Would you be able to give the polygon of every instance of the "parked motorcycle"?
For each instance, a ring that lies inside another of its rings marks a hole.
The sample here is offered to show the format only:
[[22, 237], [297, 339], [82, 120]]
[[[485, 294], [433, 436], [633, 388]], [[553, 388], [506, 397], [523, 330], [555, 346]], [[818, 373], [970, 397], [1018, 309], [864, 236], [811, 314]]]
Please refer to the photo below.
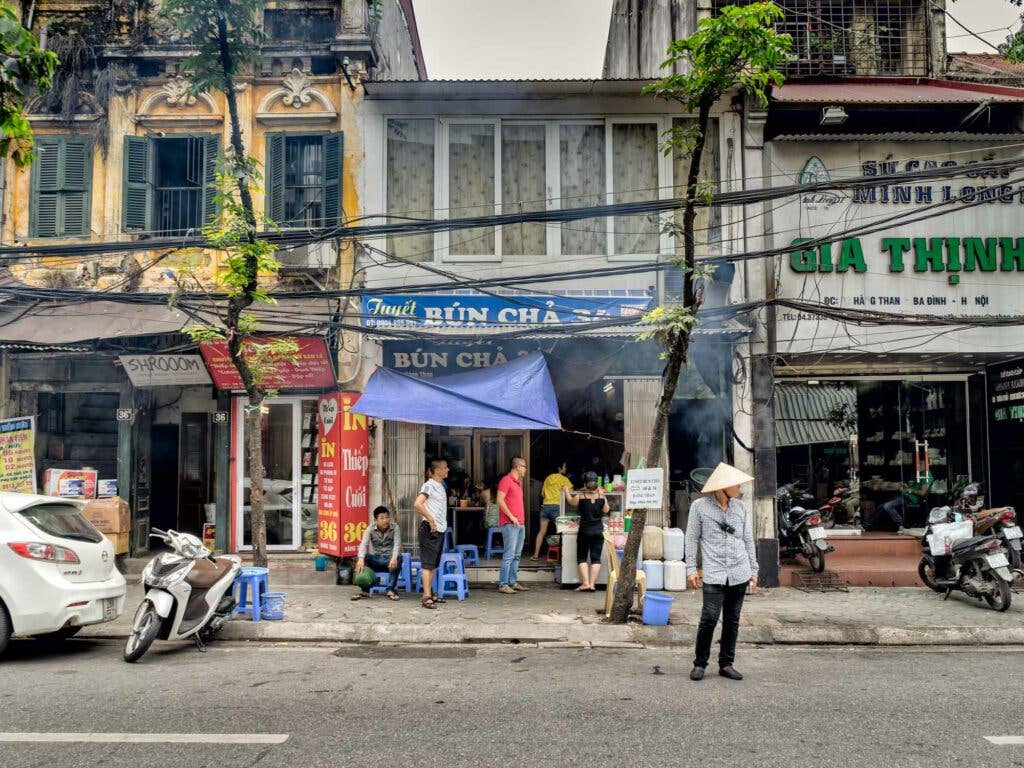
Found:
[[821, 572], [825, 569], [825, 554], [834, 551], [834, 547], [828, 544], [826, 532], [821, 524], [822, 520], [817, 511], [804, 509], [800, 507], [794, 507], [788, 511], [780, 510], [779, 529], [780, 558], [792, 559], [801, 554], [809, 563], [813, 571]]
[[147, 591], [135, 615], [132, 630], [125, 644], [124, 655], [125, 662], [134, 663], [145, 654], [155, 639], [176, 640], [191, 638], [200, 652], [230, 618], [236, 606], [232, 586], [241, 569], [240, 557], [229, 555], [214, 558], [197, 537], [189, 534], [153, 529], [151, 536], [162, 539], [173, 551], [158, 554], [143, 570], [142, 579]]
[[1016, 522], [1015, 508], [1009, 506], [987, 509], [982, 509], [982, 504], [979, 499], [980, 487], [975, 483], [970, 483], [963, 488], [955, 504], [955, 510], [972, 518], [975, 524], [975, 535], [991, 534], [997, 537], [1006, 550], [1011, 569], [1017, 570], [1021, 569], [1022, 530]]
[[792, 482], [777, 487], [777, 494], [778, 506], [781, 511], [788, 511], [796, 507], [800, 507], [804, 509], [812, 508], [816, 506], [813, 496], [798, 482]]
[[946, 599], [953, 590], [962, 591], [970, 597], [983, 600], [992, 608], [1001, 612], [1009, 609], [1012, 596], [1010, 586], [1014, 578], [1010, 571], [1007, 550], [1002, 547], [998, 538], [991, 534], [975, 535], [952, 542], [949, 554], [934, 555], [930, 540], [936, 525], [955, 521], [959, 514], [947, 507], [932, 509], [928, 519], [928, 525], [922, 539], [923, 555], [918, 568], [919, 575], [923, 583], [935, 592], [945, 593]]
[[839, 520], [845, 524], [860, 525], [860, 512], [859, 491], [854, 491], [849, 485], [841, 484], [835, 488], [832, 495], [818, 510], [822, 520], [822, 525], [827, 529], [832, 529]]

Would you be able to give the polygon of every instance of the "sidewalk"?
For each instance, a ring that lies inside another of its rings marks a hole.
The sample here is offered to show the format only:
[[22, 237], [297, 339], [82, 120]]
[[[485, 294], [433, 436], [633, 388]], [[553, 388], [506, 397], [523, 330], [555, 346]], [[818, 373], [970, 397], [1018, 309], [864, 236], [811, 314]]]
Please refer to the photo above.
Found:
[[[460, 604], [454, 598], [435, 610], [422, 609], [416, 596], [404, 594], [398, 603], [380, 596], [351, 603], [354, 587], [322, 586], [287, 587], [286, 621], [255, 623], [241, 616], [226, 625], [221, 637], [233, 640], [428, 643], [509, 642], [558, 643], [604, 646], [691, 646], [700, 612], [699, 592], [673, 593], [676, 598], [669, 627], [605, 624], [598, 612], [604, 605], [604, 593], [577, 593], [546, 585], [512, 596], [499, 594], [493, 587], [474, 587], [470, 598]], [[981, 603], [956, 594], [944, 603], [942, 596], [921, 588], [851, 588], [849, 592], [803, 592], [790, 587], [759, 591], [746, 599], [739, 641], [760, 644], [915, 645], [1024, 645], [1024, 592], [1016, 591], [1011, 609], [999, 614]], [[130, 585], [125, 615], [114, 622], [84, 629], [82, 636], [125, 637], [143, 593], [140, 585]]]

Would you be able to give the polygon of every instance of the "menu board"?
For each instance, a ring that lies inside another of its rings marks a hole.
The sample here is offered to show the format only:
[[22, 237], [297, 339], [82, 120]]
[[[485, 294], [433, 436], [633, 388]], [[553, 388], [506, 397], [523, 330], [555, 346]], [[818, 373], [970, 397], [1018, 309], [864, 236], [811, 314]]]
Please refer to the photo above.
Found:
[[0, 491], [9, 492], [36, 493], [35, 452], [34, 448], [35, 424], [35, 417], [22, 417], [12, 419], [0, 420]]
[[[278, 390], [322, 390], [336, 386], [336, 378], [330, 354], [325, 339], [318, 337], [280, 337], [296, 343], [297, 353], [277, 362], [263, 383], [264, 388]], [[200, 351], [215, 385], [221, 391], [242, 391], [244, 387], [241, 377], [231, 360], [226, 341], [219, 340], [200, 343]], [[280, 339], [277, 337], [255, 337], [244, 341], [245, 345], [266, 344]]]

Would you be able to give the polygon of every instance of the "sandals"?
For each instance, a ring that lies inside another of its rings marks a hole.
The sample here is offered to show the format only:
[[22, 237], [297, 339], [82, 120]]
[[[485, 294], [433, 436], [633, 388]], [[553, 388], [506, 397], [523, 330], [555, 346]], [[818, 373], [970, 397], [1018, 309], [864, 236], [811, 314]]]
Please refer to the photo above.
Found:
[[426, 597], [421, 600], [421, 607], [428, 609], [436, 609], [436, 605], [434, 599], [431, 597]]
[[396, 592], [387, 592], [386, 595], [387, 599], [394, 601], [398, 601], [400, 599]]
[[370, 595], [367, 593], [357, 593], [351, 597], [352, 602], [357, 601], [362, 599], [369, 598]]
[[589, 587], [586, 587], [582, 585], [578, 587], [573, 591], [582, 592], [587, 592], [591, 591]]

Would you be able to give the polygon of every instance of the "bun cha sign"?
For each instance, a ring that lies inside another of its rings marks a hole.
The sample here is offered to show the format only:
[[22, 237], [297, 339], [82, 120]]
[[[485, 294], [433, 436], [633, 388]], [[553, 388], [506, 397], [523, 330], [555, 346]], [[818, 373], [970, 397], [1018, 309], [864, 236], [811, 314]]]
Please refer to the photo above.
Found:
[[645, 291], [623, 291], [619, 292], [603, 292], [599, 295], [512, 294], [496, 296], [472, 293], [462, 294], [400, 294], [364, 295], [361, 302], [363, 323], [367, 328], [400, 328], [489, 327], [513, 325], [565, 325], [618, 317], [630, 318], [642, 315], [651, 305], [651, 296]]

